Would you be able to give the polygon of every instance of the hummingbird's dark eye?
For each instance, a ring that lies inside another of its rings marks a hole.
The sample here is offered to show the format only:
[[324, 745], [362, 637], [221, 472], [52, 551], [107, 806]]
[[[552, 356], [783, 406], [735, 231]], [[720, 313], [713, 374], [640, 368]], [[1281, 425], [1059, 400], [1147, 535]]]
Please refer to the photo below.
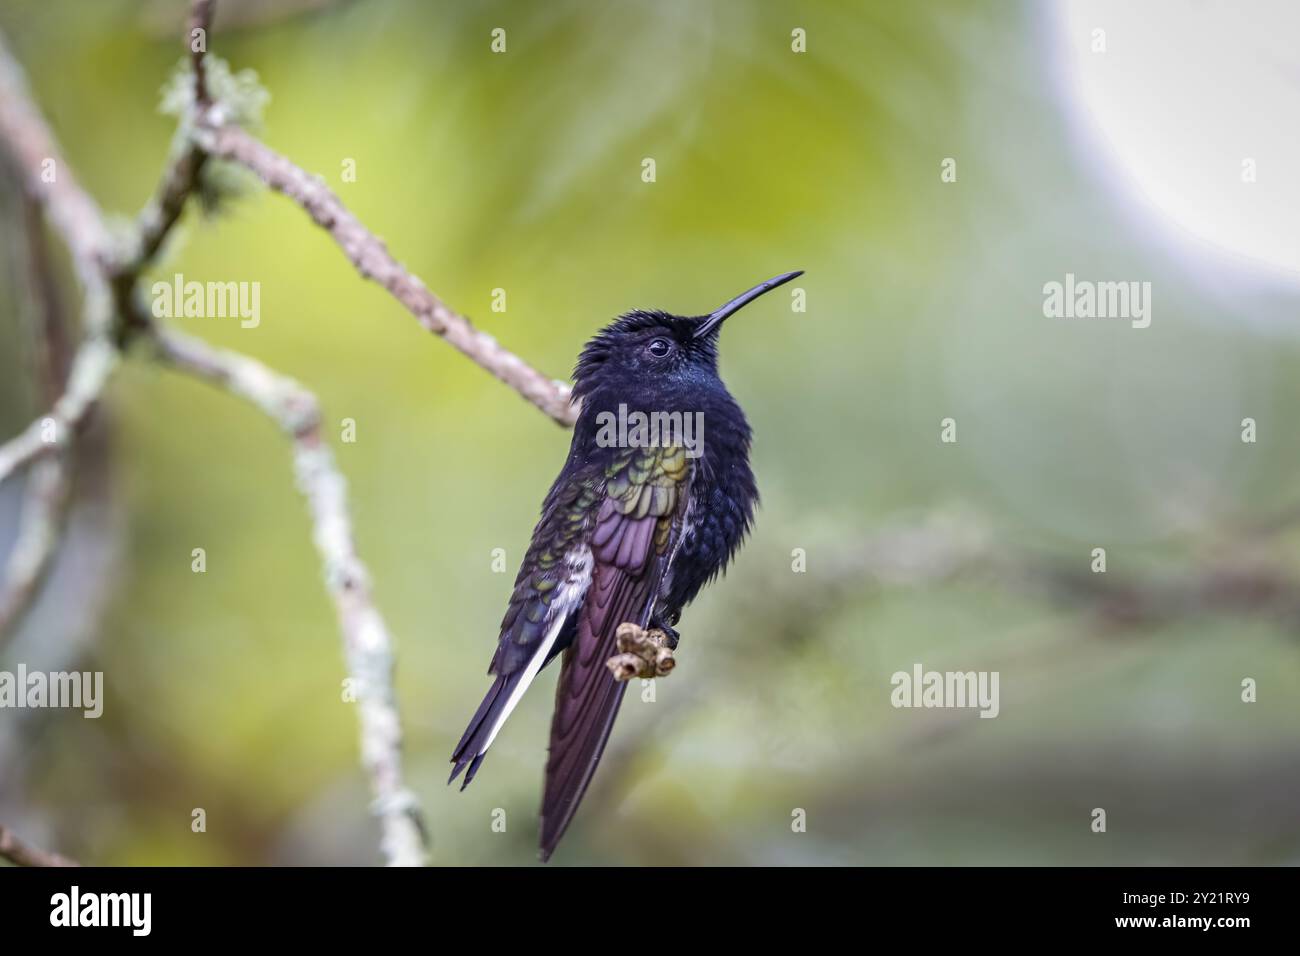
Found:
[[647, 350], [653, 355], [657, 357], [662, 357], [667, 355], [671, 348], [670, 344], [667, 339], [657, 338], [648, 343]]

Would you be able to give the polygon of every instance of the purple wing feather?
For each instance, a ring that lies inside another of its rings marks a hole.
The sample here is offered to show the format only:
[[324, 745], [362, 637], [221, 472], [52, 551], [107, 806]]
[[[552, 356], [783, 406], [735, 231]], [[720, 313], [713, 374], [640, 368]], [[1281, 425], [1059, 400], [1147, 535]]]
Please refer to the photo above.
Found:
[[619, 624], [630, 622], [645, 627], [681, 529], [689, 467], [681, 449], [650, 448], [625, 457], [607, 481], [607, 497], [599, 510], [591, 541], [593, 564], [592, 577], [572, 644], [566, 649], [558, 684], [542, 808], [541, 853], [543, 861], [550, 856], [573, 817], [604, 750], [626, 687], [614, 680], [605, 663], [615, 652], [615, 634]]

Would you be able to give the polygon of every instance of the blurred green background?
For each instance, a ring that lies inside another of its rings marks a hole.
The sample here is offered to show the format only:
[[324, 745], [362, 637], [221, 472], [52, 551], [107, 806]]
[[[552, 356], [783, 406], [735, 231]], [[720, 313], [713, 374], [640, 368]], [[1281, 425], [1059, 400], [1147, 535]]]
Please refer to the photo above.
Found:
[[[1079, 131], [1055, 72], [1054, 19], [1037, 4], [443, 2], [223, 3], [211, 48], [236, 69], [253, 68], [271, 95], [262, 137], [323, 179], [440, 296], [539, 369], [564, 378], [588, 335], [635, 306], [698, 314], [781, 270], [805, 268], [806, 314], [792, 311], [784, 289], [746, 311], [723, 336], [723, 375], [751, 418], [763, 506], [750, 545], [683, 618], [679, 668], [646, 699], [632, 688], [597, 780], [554, 862], [618, 864], [1284, 863], [1300, 854], [1300, 670], [1295, 619], [1249, 602], [1186, 601], [1138, 620], [1108, 612], [1088, 571], [1093, 547], [1108, 549], [1107, 588], [1157, 588], [1216, 568], [1300, 578], [1300, 537], [1270, 517], [1292, 505], [1300, 439], [1288, 416], [1300, 403], [1295, 280], [1157, 240]], [[129, 361], [111, 387], [98, 463], [85, 469], [64, 556], [39, 605], [0, 663], [104, 671], [108, 701], [98, 722], [60, 711], [0, 712], [0, 821], [67, 855], [102, 864], [371, 863], [378, 859], [336, 627], [283, 439], [257, 411], [142, 360]], [[567, 451], [568, 435], [414, 322], [284, 198], [256, 190], [210, 222], [191, 212], [156, 277], [260, 282], [262, 323], [178, 318], [181, 329], [258, 357], [316, 391], [335, 439], [344, 418], [356, 420], [356, 443], [334, 443], [377, 599], [396, 638], [408, 776], [433, 827], [437, 865], [532, 863], [554, 674], [542, 675], [465, 793], [444, 786], [450, 751], [485, 689], [497, 625], [541, 499]], [[155, 188], [174, 129], [157, 96], [179, 61], [183, 3], [2, 0], [0, 24], [81, 181], [107, 211], [133, 215]], [[1041, 286], [1066, 274], [1153, 283], [1153, 325], [1045, 319]], [[1001, 715], [891, 708], [890, 674], [925, 668], [1001, 672]], [[0, 276], [0, 424], [12, 435], [37, 413], [14, 268]], [[978, 529], [979, 555], [950, 574], [906, 550], [914, 527], [942, 540]], [[3, 180], [5, 261], [21, 242], [12, 178]], [[1052, 567], [1082, 574], [1079, 586], [1056, 591], [1022, 585]], [[21, 482], [0, 492], [0, 544], [11, 541]], [[507, 54], [489, 52], [492, 28], [507, 29]], [[1259, 421], [1260, 442], [1240, 442], [1245, 416]], [[1090, 832], [1092, 808], [1107, 809], [1108, 833]], [[1241, 703], [1244, 677], [1259, 681], [1259, 702]], [[958, 442], [939, 442], [942, 418], [956, 419]], [[943, 158], [957, 158], [958, 182], [940, 182]], [[791, 52], [792, 28], [807, 30], [808, 53]], [[194, 807], [207, 810], [207, 833], [190, 832]], [[195, 547], [207, 549], [207, 573], [190, 571]], [[492, 573], [492, 549], [506, 549], [508, 572]], [[641, 182], [642, 158], [656, 159], [657, 182]], [[807, 573], [791, 572], [794, 548], [806, 550]], [[489, 310], [496, 287], [507, 291], [507, 312]], [[792, 832], [793, 809], [807, 811], [807, 833]]]

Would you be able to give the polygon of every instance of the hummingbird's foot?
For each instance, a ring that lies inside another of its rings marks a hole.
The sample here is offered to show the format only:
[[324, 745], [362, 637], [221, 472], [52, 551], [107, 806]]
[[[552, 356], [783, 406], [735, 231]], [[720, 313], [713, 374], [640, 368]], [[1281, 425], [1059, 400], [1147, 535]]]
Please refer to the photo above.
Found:
[[656, 630], [660, 632], [664, 635], [666, 645], [668, 649], [675, 652], [679, 644], [680, 636], [677, 630], [666, 624], [660, 624], [656, 626], [652, 623], [652, 630]]
[[674, 626], [680, 622], [681, 614], [680, 610], [671, 613], [667, 618], [661, 617], [657, 613], [650, 618], [649, 625], [651, 631], [661, 631], [666, 638], [668, 648], [674, 652], [678, 647], [680, 636]]
[[622, 623], [616, 631], [616, 645], [619, 653], [609, 659], [607, 664], [616, 681], [624, 681], [639, 677], [647, 679], [666, 676], [675, 666], [672, 648], [677, 644], [675, 631], [671, 637], [662, 629], [656, 628], [645, 630], [632, 623]]

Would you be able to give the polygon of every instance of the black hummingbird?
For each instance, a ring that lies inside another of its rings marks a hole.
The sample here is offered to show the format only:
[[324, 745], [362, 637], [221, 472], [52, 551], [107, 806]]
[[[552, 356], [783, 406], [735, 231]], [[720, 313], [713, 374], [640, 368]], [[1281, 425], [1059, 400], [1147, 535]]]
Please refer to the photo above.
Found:
[[[616, 680], [605, 664], [615, 653], [615, 632], [623, 622], [663, 632], [675, 650], [681, 610], [726, 566], [750, 528], [759, 493], [748, 461], [752, 429], [718, 374], [718, 338], [723, 321], [754, 299], [802, 274], [796, 270], [761, 283], [707, 315], [690, 317], [638, 310], [621, 316], [588, 341], [575, 368], [573, 399], [582, 403], [566, 462], [545, 499], [502, 623], [498, 647], [487, 672], [496, 678], [453, 753], [450, 783], [468, 767], [462, 789], [473, 779], [490, 744], [539, 671], [562, 653], [541, 813], [541, 859], [548, 859], [568, 826], [593, 775], [612, 728], [626, 685]], [[645, 423], [647, 419], [672, 426], [662, 429], [611, 429], [612, 421]]]

